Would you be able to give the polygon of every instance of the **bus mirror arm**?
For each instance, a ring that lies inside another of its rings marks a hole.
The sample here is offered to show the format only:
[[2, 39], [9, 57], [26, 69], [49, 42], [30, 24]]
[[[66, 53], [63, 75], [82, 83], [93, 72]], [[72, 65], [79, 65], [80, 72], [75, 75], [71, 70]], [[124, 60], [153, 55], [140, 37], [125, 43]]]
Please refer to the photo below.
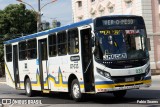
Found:
[[93, 36], [90, 41], [90, 47], [94, 47], [95, 43], [95, 40]]
[[94, 54], [95, 50], [95, 34], [92, 30], [91, 32], [92, 36], [90, 42], [90, 46], [92, 49], [92, 54]]
[[92, 36], [90, 42], [90, 46], [93, 47], [95, 46], [95, 34], [92, 30], [91, 32]]
[[92, 50], [92, 54], [96, 53], [95, 52], [95, 47], [93, 47]]
[[94, 54], [95, 50], [95, 37], [92, 37], [90, 41], [90, 48], [92, 48], [92, 54]]

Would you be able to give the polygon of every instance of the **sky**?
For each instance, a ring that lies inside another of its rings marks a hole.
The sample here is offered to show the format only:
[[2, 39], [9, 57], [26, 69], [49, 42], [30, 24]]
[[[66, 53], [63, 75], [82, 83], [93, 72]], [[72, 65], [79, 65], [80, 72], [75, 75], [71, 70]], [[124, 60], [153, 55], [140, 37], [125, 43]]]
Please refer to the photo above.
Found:
[[[53, 19], [55, 19], [61, 22], [61, 25], [65, 25], [68, 24], [73, 23], [72, 18], [72, 11], [71, 0], [57, 0], [56, 2], [46, 5], [41, 11], [42, 15], [43, 13], [42, 17], [42, 21], [44, 20], [49, 22], [51, 23]], [[17, 4], [21, 3], [15, 0], [0, 0], [0, 10], [2, 10], [7, 6], [10, 4]], [[25, 2], [29, 4], [37, 11], [38, 11], [38, 0], [22, 0]], [[41, 0], [41, 7], [47, 3], [51, 2], [53, 0]], [[33, 9], [30, 6], [26, 5], [27, 9]]]

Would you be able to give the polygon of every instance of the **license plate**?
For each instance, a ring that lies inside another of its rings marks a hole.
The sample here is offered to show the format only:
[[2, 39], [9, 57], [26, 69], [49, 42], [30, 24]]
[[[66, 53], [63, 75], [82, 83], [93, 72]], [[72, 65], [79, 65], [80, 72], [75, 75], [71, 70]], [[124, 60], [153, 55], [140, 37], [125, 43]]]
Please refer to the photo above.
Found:
[[132, 78], [125, 78], [125, 82], [129, 82], [134, 81], [134, 77], [130, 77]]

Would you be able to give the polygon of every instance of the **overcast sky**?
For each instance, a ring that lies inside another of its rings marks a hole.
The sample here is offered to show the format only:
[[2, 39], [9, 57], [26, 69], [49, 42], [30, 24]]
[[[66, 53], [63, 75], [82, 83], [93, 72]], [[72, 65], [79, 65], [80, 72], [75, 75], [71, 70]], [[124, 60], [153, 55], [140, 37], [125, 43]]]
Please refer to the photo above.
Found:
[[[41, 10], [43, 14], [42, 19], [43, 20], [49, 21], [51, 23], [53, 19], [55, 19], [59, 20], [62, 24], [63, 25], [69, 24], [72, 23], [72, 13], [71, 0], [57, 0], [57, 1], [51, 4], [49, 4], [46, 6]], [[0, 0], [0, 10], [3, 10], [7, 5], [12, 4], [18, 4], [20, 3], [15, 0]], [[38, 0], [22, 0], [28, 3], [37, 11], [38, 9]], [[41, 7], [47, 3], [53, 0], [41, 0]], [[26, 5], [27, 7], [27, 9], [31, 9], [31, 7]]]

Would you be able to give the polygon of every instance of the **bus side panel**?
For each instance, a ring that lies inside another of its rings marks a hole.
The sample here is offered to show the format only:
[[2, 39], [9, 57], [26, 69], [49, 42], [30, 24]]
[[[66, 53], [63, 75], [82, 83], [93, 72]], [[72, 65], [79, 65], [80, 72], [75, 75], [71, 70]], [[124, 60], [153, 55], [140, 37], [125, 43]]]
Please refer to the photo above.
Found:
[[7, 85], [11, 86], [11, 87], [15, 88], [14, 76], [13, 67], [13, 63], [11, 62], [6, 62], [5, 65], [6, 81]]
[[31, 59], [33, 60], [28, 60], [28, 66], [27, 66], [29, 70], [28, 76], [29, 76], [31, 83], [33, 91], [34, 90], [41, 90], [40, 79], [40, 75], [39, 68], [38, 59]]
[[79, 62], [75, 64], [77, 65], [72, 65], [76, 63], [70, 61], [70, 56], [68, 55], [66, 56], [62, 56], [51, 58], [48, 60], [49, 66], [49, 87], [51, 90], [52, 91], [68, 92], [68, 84], [69, 76], [72, 74], [74, 74], [77, 78], [80, 84], [80, 86], [82, 89], [83, 87], [82, 92], [84, 92], [83, 80], [81, 79], [83, 79], [82, 70], [80, 65], [80, 61], [77, 61]]
[[41, 88], [39, 80], [39, 74], [38, 70], [39, 72], [38, 67], [36, 60], [37, 59], [32, 59], [34, 60], [29, 60], [19, 61], [19, 67], [20, 77], [20, 81], [21, 85], [20, 83], [21, 89], [25, 89], [24, 88], [25, 77], [28, 76], [31, 82], [32, 90], [41, 90]]
[[[74, 74], [76, 77], [78, 79], [81, 91], [83, 94], [85, 92], [84, 87], [84, 80], [82, 66], [82, 59], [80, 54], [75, 54], [77, 55], [70, 55], [68, 58], [68, 63], [69, 61], [67, 68], [67, 80], [69, 80], [69, 76], [72, 74]], [[74, 58], [72, 57], [76, 58], [76, 56], [78, 60], [79, 58], [79, 60], [74, 61], [70, 59]]]
[[23, 60], [25, 61], [19, 61], [19, 73], [20, 77], [19, 75], [20, 81], [20, 88], [23, 89], [24, 89], [24, 80], [25, 76], [28, 72], [28, 69], [25, 69], [25, 65], [27, 64], [27, 60]]
[[57, 57], [53, 57], [48, 59], [48, 64], [49, 76], [48, 81], [49, 79], [49, 89], [51, 89], [51, 91], [58, 91], [58, 74], [59, 66], [58, 66], [60, 59], [59, 61]]
[[[67, 60], [67, 62], [65, 68], [62, 68], [63, 72], [64, 70], [63, 75], [64, 77], [62, 78], [65, 78], [68, 84], [66, 85], [70, 84], [68, 83], [69, 81], [68, 82], [70, 75], [75, 75], [79, 82], [80, 88], [82, 93], [84, 93], [84, 85], [83, 74], [82, 67], [81, 58], [80, 54], [72, 54], [74, 55], [70, 55], [66, 56]], [[73, 60], [74, 58], [78, 60]]]
[[52, 90], [50, 91], [55, 91], [68, 92], [68, 83], [66, 77], [67, 77], [66, 73], [67, 71], [66, 66], [68, 66], [67, 63], [68, 61], [66, 59], [67, 56], [62, 56], [58, 57], [51, 58], [47, 61], [49, 61], [49, 68], [48, 66], [49, 70], [49, 79], [48, 77], [49, 83], [49, 88]]

